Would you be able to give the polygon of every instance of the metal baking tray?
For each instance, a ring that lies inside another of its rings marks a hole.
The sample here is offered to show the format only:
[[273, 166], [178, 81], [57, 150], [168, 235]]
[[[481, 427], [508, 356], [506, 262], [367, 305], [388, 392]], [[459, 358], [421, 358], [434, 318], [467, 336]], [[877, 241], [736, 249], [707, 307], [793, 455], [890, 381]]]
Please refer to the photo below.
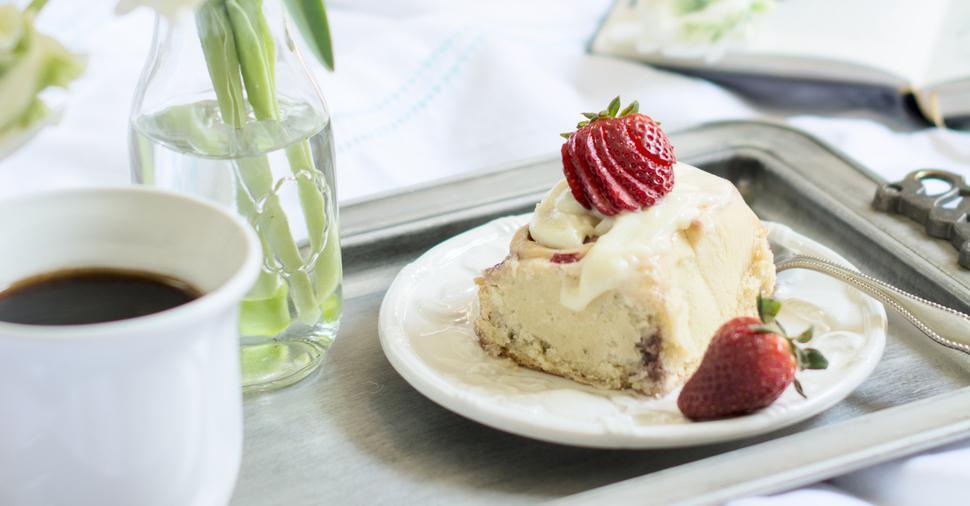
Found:
[[[531, 503], [557, 499], [567, 503], [613, 504], [623, 500], [656, 504], [713, 504], [735, 497], [784, 490], [970, 436], [970, 358], [938, 346], [891, 313], [886, 355], [871, 377], [843, 402], [804, 423], [751, 439], [683, 449], [636, 451], [575, 448], [531, 440], [482, 426], [438, 406], [407, 385], [385, 359], [378, 341], [377, 314], [385, 289], [401, 267], [443, 239], [499, 216], [529, 211], [561, 174], [559, 156], [494, 171], [482, 172], [343, 206], [342, 215], [346, 302], [343, 326], [321, 369], [304, 382], [280, 391], [245, 399], [245, 438], [242, 467], [232, 505]], [[808, 136], [782, 126], [755, 122], [730, 122], [707, 125], [671, 135], [680, 159], [732, 180], [759, 216], [783, 223], [827, 245], [867, 271], [912, 292], [967, 312], [970, 308], [970, 272], [958, 269], [955, 251], [947, 242], [926, 237], [921, 227], [907, 219], [878, 212], [869, 205], [881, 179]]]

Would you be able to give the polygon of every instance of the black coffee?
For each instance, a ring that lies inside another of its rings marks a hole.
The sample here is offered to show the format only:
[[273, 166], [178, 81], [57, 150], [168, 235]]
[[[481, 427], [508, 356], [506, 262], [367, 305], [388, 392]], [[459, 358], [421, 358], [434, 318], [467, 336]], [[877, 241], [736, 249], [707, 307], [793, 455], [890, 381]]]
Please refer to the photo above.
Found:
[[0, 321], [36, 325], [71, 325], [97, 323], [127, 319], [159, 312], [187, 303], [199, 297], [201, 293], [189, 284], [173, 278], [146, 272], [104, 268], [84, 268], [58, 271], [21, 280], [0, 293]]

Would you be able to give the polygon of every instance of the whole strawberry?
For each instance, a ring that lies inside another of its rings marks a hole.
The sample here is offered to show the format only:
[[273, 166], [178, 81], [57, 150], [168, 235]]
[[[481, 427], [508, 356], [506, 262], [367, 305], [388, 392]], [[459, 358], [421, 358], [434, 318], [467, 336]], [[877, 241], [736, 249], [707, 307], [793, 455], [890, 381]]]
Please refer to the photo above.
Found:
[[631, 211], [652, 206], [672, 188], [674, 183], [673, 165], [676, 161], [668, 138], [653, 119], [639, 112], [636, 100], [621, 111], [619, 97], [615, 97], [606, 109], [598, 113], [582, 113], [587, 119], [577, 124], [577, 131], [561, 134], [568, 140], [562, 145], [561, 153], [565, 177], [575, 199], [588, 210], [594, 208], [603, 215], [612, 216], [625, 211]]
[[714, 335], [698, 369], [685, 385], [678, 398], [678, 406], [684, 415], [693, 420], [710, 420], [744, 415], [765, 407], [775, 401], [793, 381], [798, 394], [805, 395], [795, 376], [796, 369], [826, 369], [827, 361], [817, 349], [800, 347], [795, 343], [807, 343], [812, 337], [811, 327], [796, 338], [789, 338], [775, 317], [780, 309], [780, 303], [776, 300], [758, 297], [759, 317], [738, 317], [722, 325]]

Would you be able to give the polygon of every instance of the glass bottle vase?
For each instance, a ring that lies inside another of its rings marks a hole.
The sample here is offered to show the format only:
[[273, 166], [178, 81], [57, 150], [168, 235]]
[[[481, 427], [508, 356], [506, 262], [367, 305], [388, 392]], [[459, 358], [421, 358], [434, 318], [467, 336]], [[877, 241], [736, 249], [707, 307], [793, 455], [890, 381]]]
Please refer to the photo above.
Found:
[[334, 172], [334, 155], [330, 118], [324, 100], [295, 45], [280, 0], [207, 0], [194, 12], [184, 12], [174, 19], [158, 18], [152, 48], [142, 74], [131, 112], [129, 140], [133, 181], [196, 195], [232, 208], [252, 225], [261, 240], [264, 256], [263, 273], [241, 306], [240, 326], [243, 387], [245, 391], [267, 390], [295, 383], [317, 368], [338, 330], [342, 305], [341, 285], [342, 277]]

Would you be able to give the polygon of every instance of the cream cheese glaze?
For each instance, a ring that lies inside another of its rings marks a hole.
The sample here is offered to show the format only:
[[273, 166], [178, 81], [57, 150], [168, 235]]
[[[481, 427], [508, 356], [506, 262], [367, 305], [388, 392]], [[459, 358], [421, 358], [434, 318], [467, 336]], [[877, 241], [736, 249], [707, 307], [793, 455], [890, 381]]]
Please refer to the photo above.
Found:
[[538, 206], [530, 225], [530, 235], [538, 244], [553, 249], [563, 249], [581, 246], [586, 238], [597, 237], [595, 242], [579, 263], [580, 272], [578, 278], [568, 279], [562, 286], [561, 303], [569, 309], [580, 311], [598, 296], [633, 279], [642, 279], [661, 264], [661, 255], [668, 251], [679, 241], [686, 241], [683, 232], [696, 223], [702, 223], [704, 215], [731, 202], [737, 191], [730, 182], [686, 164], [678, 163], [674, 165], [675, 183], [673, 189], [656, 204], [640, 211], [624, 213], [608, 219], [582, 207], [572, 196], [565, 181], [558, 183]]
[[586, 238], [594, 236], [594, 230], [600, 219], [595, 211], [587, 210], [575, 200], [566, 180], [562, 180], [553, 187], [536, 207], [535, 212], [529, 226], [530, 235], [536, 242], [548, 248], [559, 249], [577, 248], [583, 245]]

